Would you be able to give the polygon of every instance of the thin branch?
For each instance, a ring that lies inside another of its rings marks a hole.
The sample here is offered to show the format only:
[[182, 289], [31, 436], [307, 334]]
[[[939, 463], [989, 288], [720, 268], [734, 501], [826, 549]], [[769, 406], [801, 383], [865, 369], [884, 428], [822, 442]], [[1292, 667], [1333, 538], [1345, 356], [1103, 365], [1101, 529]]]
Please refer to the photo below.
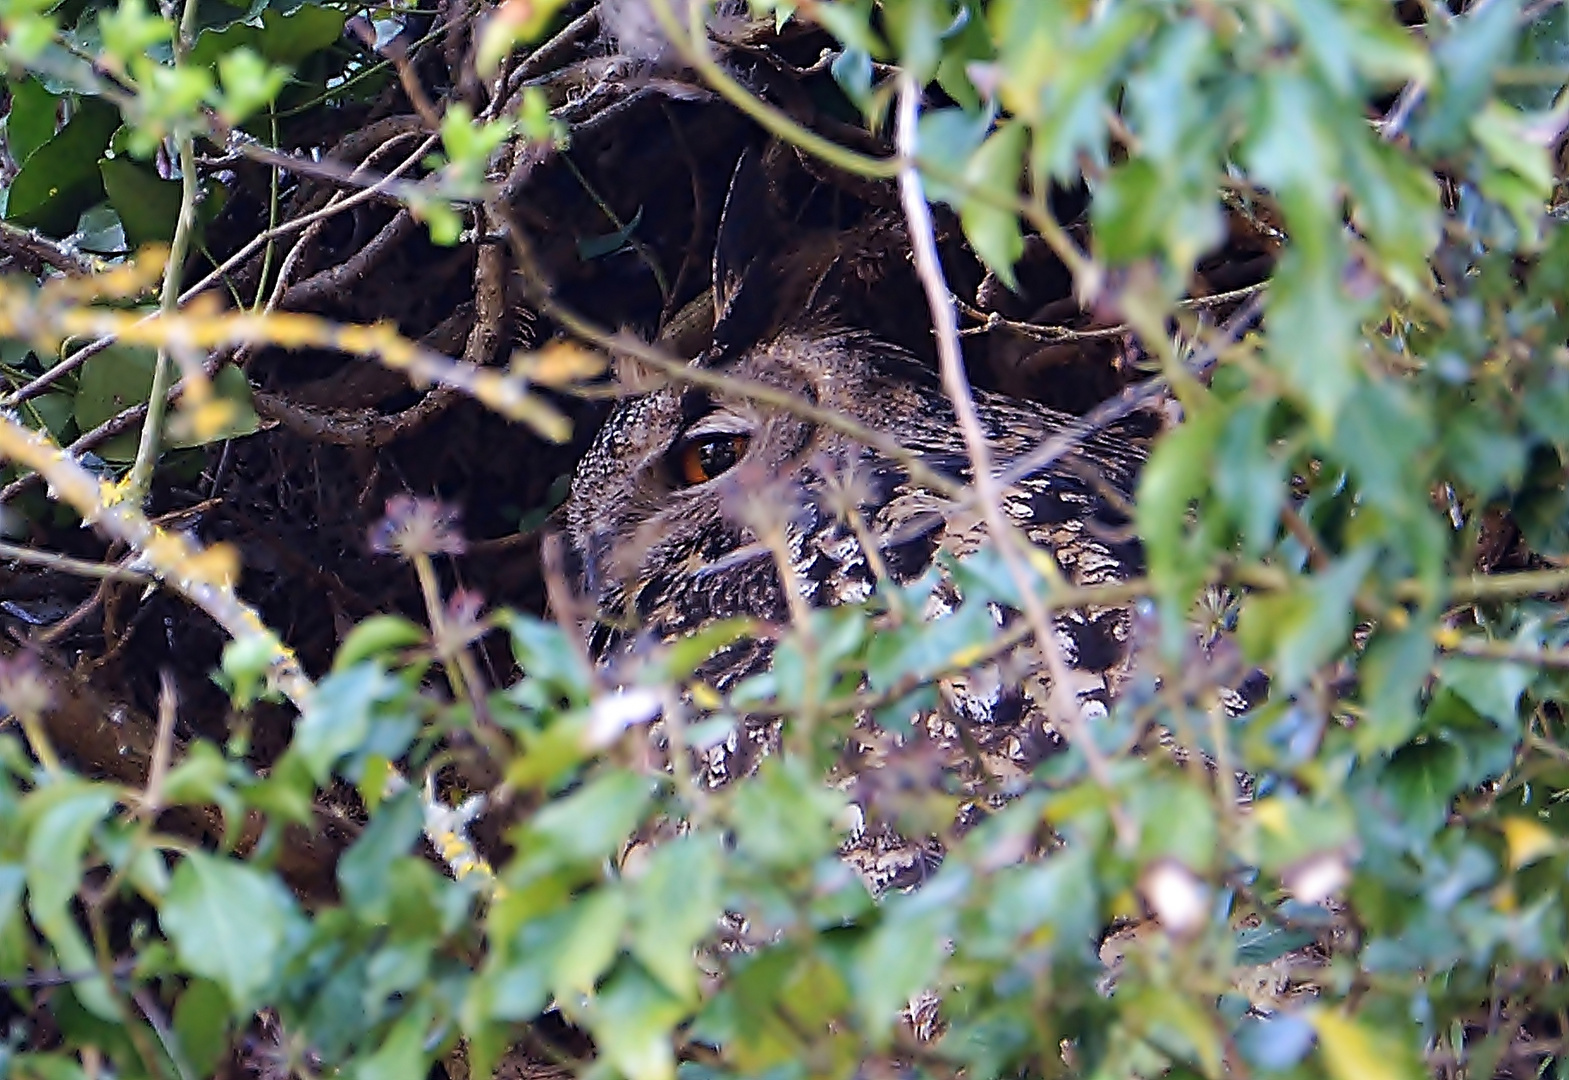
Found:
[[[158, 350], [148, 401], [148, 406], [135, 457], [126, 481], [126, 496], [140, 503], [147, 496], [154, 468], [158, 459], [172, 373], [170, 349], [166, 346]], [[162, 286], [160, 310], [166, 317], [179, 307], [180, 278], [196, 220], [197, 178], [194, 151], [194, 133], [187, 132], [180, 138], [181, 200]], [[194, 31], [197, 0], [185, 0], [184, 12], [175, 44], [175, 62], [181, 62], [189, 49]], [[182, 363], [187, 381], [193, 378], [192, 366], [199, 370], [199, 364]]]
[[[322, 208], [286, 222], [253, 238], [231, 257], [181, 293], [180, 304], [187, 303], [268, 242], [341, 213], [359, 204], [384, 194], [397, 177], [419, 162], [438, 141], [434, 135], [426, 139], [403, 162], [368, 186]], [[105, 335], [90, 342], [18, 389], [0, 398], [0, 408], [12, 408], [24, 401], [43, 393], [59, 379], [77, 370], [89, 359], [116, 343], [115, 335]], [[71, 445], [74, 450], [86, 449], [97, 443], [84, 444], [79, 440]], [[367, 166], [375, 155], [374, 151], [350, 178]], [[141, 318], [147, 322], [157, 316], [151, 313]], [[125, 426], [139, 418], [139, 414], [131, 417]], [[403, 137], [396, 135], [389, 145]], [[282, 159], [292, 163], [292, 157]]]
[[[1048, 344], [1073, 343], [1120, 338], [1135, 332], [1129, 323], [1084, 329], [1030, 323], [1006, 319], [996, 312], [983, 311], [955, 297], [954, 302], [962, 314], [983, 324], [961, 331], [961, 337], [1003, 329]], [[1178, 311], [1202, 311], [1246, 301], [1268, 289], [1267, 281], [1229, 291], [1180, 301], [1173, 308]]]
[[978, 418], [959, 343], [957, 318], [939, 260], [933, 222], [916, 164], [919, 85], [906, 72], [899, 77], [896, 133], [900, 160], [899, 184], [917, 271], [929, 304], [936, 340], [942, 384], [952, 403], [971, 463], [977, 499], [1005, 565], [1021, 597], [1029, 625], [1050, 677], [1050, 711], [1062, 737], [1079, 748], [1092, 775], [1106, 789], [1113, 787], [1109, 765], [1094, 739], [1080, 727], [1080, 705], [1072, 691], [1072, 676], [1047, 613], [1026, 572], [1014, 533], [1002, 510], [1002, 489], [993, 473], [989, 440]]
[[92, 260], [84, 255], [74, 252], [31, 230], [25, 229], [8, 222], [0, 221], [0, 252], [29, 258], [66, 274], [75, 276], [89, 274], [94, 271]]
[[138, 507], [128, 501], [108, 502], [109, 488], [41, 432], [29, 429], [10, 414], [0, 414], [0, 456], [36, 470], [51, 487], [56, 498], [76, 511], [84, 521], [137, 552], [140, 561], [153, 576], [211, 616], [235, 641], [259, 643], [269, 658], [269, 668], [277, 687], [303, 709], [312, 686], [293, 653], [235, 591], [231, 564], [214, 549], [204, 549], [184, 534], [163, 529], [151, 523]]
[[148, 580], [146, 575], [124, 566], [86, 561], [54, 552], [44, 551], [0, 540], [0, 560], [9, 560], [41, 567], [86, 578], [141, 582]]

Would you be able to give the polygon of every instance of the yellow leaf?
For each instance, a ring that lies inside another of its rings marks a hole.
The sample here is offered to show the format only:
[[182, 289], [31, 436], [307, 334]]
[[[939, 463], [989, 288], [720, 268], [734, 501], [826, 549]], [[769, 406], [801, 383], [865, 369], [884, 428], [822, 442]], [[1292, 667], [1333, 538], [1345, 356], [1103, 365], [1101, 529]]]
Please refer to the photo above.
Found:
[[1271, 832], [1282, 835], [1288, 833], [1289, 827], [1287, 808], [1281, 800], [1272, 798], [1259, 801], [1254, 806], [1251, 816], [1259, 825]]
[[713, 688], [701, 681], [694, 681], [689, 688], [693, 703], [702, 709], [709, 710], [717, 709], [723, 704], [723, 700]]
[[1546, 826], [1532, 819], [1520, 817], [1507, 817], [1499, 824], [1506, 842], [1510, 869], [1517, 869], [1558, 850], [1560, 846], [1559, 840]]
[[1359, 1021], [1328, 1010], [1316, 1010], [1308, 1015], [1319, 1037], [1319, 1052], [1329, 1074], [1336, 1080], [1417, 1080], [1425, 1075], [1410, 1045], [1383, 1033], [1374, 1033]]

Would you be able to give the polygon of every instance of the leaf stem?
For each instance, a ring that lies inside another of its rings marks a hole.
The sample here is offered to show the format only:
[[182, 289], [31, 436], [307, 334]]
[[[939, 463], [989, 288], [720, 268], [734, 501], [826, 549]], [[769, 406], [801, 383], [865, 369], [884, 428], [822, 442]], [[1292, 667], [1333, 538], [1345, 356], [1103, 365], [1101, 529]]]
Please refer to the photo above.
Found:
[[[181, 202], [165, 270], [159, 309], [165, 316], [174, 313], [179, 306], [180, 280], [195, 224], [198, 189], [194, 148], [195, 134], [193, 130], [185, 130], [176, 134], [181, 175]], [[126, 481], [126, 497], [138, 504], [145, 499], [159, 454], [162, 429], [167, 409], [167, 399], [173, 374], [169, 347], [163, 346], [158, 352], [146, 413], [134, 461]], [[179, 65], [186, 58], [194, 38], [198, 0], [186, 0], [178, 33], [174, 43], [175, 64]]]

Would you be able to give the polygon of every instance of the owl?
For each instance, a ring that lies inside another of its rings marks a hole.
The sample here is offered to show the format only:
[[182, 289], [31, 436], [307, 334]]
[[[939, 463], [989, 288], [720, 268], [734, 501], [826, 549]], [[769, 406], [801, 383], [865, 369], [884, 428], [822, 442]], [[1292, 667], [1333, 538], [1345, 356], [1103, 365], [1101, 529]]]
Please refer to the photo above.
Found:
[[[691, 365], [764, 390], [760, 395], [674, 379], [620, 400], [576, 471], [563, 517], [579, 587], [595, 614], [586, 632], [590, 653], [602, 664], [615, 665], [649, 643], [675, 640], [720, 620], [744, 616], [765, 627], [787, 625], [812, 609], [865, 601], [878, 592], [930, 582], [918, 617], [933, 621], [950, 615], [964, 599], [948, 567], [989, 547], [985, 516], [947, 486], [923, 482], [921, 467], [963, 486], [973, 475], [952, 405], [931, 370], [905, 350], [845, 321], [834, 299], [901, 236], [895, 222], [876, 222], [847, 242], [809, 237], [771, 252], [759, 245], [766, 213], [755, 160], [743, 157], [724, 207], [713, 261], [713, 341]], [[1019, 779], [1062, 743], [1043, 709], [1049, 689], [1034, 650], [1026, 645], [941, 682], [937, 701], [896, 737], [865, 722], [843, 757], [842, 779], [866, 817], [849, 857], [875, 890], [913, 884], [935, 864], [935, 842], [909, 841], [879, 823], [880, 768], [914, 761], [978, 787]], [[1127, 437], [1093, 433], [1069, 454], [1013, 482], [1004, 495], [1003, 511], [1075, 587], [1112, 582], [1141, 573], [1141, 552], [1126, 513], [1142, 454]], [[1054, 629], [1084, 722], [1104, 715], [1129, 664], [1131, 619], [1125, 607], [1056, 612]], [[980, 392], [975, 403], [999, 471], [1074, 423], [1073, 417], [1034, 403]], [[697, 776], [718, 787], [748, 773], [780, 738], [777, 719], [745, 719], [719, 744], [697, 748]], [[772, 664], [774, 635], [760, 634], [727, 645], [701, 667], [697, 676], [722, 694]], [[830, 414], [897, 441], [906, 455], [876, 448]], [[1010, 605], [987, 604], [998, 633], [1023, 619]]]

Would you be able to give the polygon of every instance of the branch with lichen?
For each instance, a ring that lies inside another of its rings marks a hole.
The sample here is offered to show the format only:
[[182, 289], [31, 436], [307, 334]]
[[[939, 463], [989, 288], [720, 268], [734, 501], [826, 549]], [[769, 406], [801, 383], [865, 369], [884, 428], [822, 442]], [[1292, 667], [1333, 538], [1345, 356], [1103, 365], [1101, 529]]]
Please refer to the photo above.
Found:
[[[213, 618], [237, 644], [254, 646], [266, 657], [269, 682], [303, 713], [310, 707], [314, 687], [294, 653], [236, 591], [239, 569], [237, 550], [227, 543], [204, 547], [188, 535], [156, 525], [134, 504], [121, 498], [118, 486], [97, 478], [44, 433], [30, 429], [12, 414], [0, 412], [0, 456], [37, 471], [46, 482], [52, 497], [72, 507], [85, 521], [110, 538], [122, 542], [138, 554], [131, 566], [145, 571]], [[466, 828], [481, 807], [472, 801], [454, 809], [441, 805], [428, 784], [422, 789], [427, 837], [458, 878], [475, 878], [488, 889], [495, 887], [493, 869], [477, 852]], [[396, 771], [389, 773], [388, 791], [400, 790], [408, 782]]]
[[[570, 421], [530, 387], [536, 385], [559, 386], [597, 372], [599, 367], [559, 346], [528, 358], [509, 372], [454, 360], [401, 336], [393, 324], [344, 324], [307, 314], [218, 311], [215, 300], [195, 299], [182, 310], [149, 316], [140, 313], [87, 305], [84, 300], [137, 295], [145, 280], [150, 253], [112, 275], [50, 282], [38, 290], [14, 281], [0, 280], [0, 335], [50, 345], [71, 337], [115, 337], [120, 343], [192, 352], [245, 345], [329, 349], [371, 359], [407, 376], [414, 386], [441, 385], [465, 393], [506, 418], [526, 423], [544, 437], [558, 442], [570, 437]], [[226, 415], [203, 378], [205, 392], [188, 378], [184, 394], [187, 418], [198, 438], [221, 431]]]

